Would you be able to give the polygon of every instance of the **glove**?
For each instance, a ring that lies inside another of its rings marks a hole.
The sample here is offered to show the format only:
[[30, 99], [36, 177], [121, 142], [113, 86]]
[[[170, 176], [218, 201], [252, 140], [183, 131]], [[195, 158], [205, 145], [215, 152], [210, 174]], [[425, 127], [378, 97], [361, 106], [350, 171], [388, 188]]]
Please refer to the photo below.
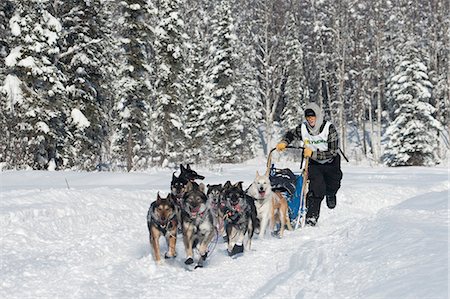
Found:
[[283, 141], [279, 143], [276, 146], [277, 151], [284, 151], [286, 149], [287, 145], [287, 143]]
[[305, 158], [306, 157], [308, 158], [312, 156], [313, 152], [313, 150], [307, 147], [303, 150], [303, 154]]

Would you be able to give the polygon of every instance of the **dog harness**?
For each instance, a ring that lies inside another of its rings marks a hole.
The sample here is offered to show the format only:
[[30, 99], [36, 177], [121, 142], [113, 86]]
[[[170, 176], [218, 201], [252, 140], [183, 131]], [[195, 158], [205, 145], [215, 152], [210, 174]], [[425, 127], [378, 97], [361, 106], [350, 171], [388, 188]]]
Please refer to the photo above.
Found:
[[178, 221], [176, 217], [176, 213], [172, 213], [172, 215], [166, 220], [168, 221], [163, 222], [156, 218], [156, 215], [155, 215], [152, 210], [151, 217], [152, 223], [154, 223], [158, 229], [160, 231], [164, 234], [162, 235], [166, 235], [167, 231], [173, 228], [178, 226]]
[[242, 207], [239, 203], [235, 205], [227, 205], [225, 206], [224, 217], [223, 217], [227, 224], [229, 224], [240, 227], [241, 229], [244, 227], [241, 227], [242, 225], [246, 226], [246, 220], [241, 218], [242, 213], [247, 213], [249, 209], [242, 209]]

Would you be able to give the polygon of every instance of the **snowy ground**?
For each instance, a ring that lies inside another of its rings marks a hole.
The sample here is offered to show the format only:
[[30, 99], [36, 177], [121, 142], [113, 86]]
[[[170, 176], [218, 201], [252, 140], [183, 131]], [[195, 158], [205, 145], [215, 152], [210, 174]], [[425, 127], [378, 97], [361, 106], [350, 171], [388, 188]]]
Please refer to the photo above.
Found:
[[[156, 298], [160, 297], [177, 298], [448, 298], [449, 173], [447, 168], [369, 168], [344, 165], [343, 187], [338, 194], [338, 204], [335, 210], [328, 210], [324, 202], [318, 227], [288, 232], [282, 240], [269, 237], [254, 240], [252, 250], [234, 260], [227, 256], [223, 242], [218, 243], [205, 268], [192, 271], [184, 270], [183, 263], [185, 256], [181, 238], [177, 244], [178, 258], [161, 266], [156, 266], [150, 253], [146, 223], [147, 210], [157, 191], [168, 192], [172, 170], [155, 170], [144, 173], [20, 172], [0, 172], [1, 187], [0, 220], [1, 230], [0, 241], [1, 251], [0, 298]], [[242, 180], [247, 187], [259, 166], [264, 165], [262, 160], [259, 164], [253, 163], [195, 170], [206, 176], [205, 183], [219, 183]]]

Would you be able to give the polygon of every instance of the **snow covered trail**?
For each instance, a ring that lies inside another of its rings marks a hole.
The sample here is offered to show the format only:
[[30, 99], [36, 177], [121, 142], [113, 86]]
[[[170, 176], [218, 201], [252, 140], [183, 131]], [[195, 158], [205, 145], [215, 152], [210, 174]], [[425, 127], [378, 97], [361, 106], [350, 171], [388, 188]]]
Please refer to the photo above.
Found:
[[[284, 239], [255, 237], [251, 250], [235, 260], [230, 258], [225, 253], [225, 244], [219, 241], [205, 268], [187, 272], [183, 266], [185, 256], [181, 238], [177, 242], [177, 258], [159, 266], [155, 265], [150, 252], [146, 223], [146, 214], [150, 202], [154, 200], [158, 191], [168, 192], [172, 170], [154, 170], [144, 173], [18, 172], [0, 172], [1, 201], [0, 206], [1, 247], [0, 298], [66, 297], [73, 298], [154, 298], [164, 296], [179, 298], [195, 297], [258, 298], [448, 298], [448, 226], [449, 174], [447, 168], [394, 168], [344, 167], [343, 187], [338, 194], [338, 204], [335, 210], [328, 210], [323, 202], [320, 221], [317, 227], [287, 232]], [[205, 183], [222, 183], [229, 179], [233, 181], [242, 180], [246, 186], [251, 182], [257, 166], [250, 164], [224, 166], [213, 170], [196, 169], [206, 177]], [[161, 238], [163, 252], [166, 246]]]

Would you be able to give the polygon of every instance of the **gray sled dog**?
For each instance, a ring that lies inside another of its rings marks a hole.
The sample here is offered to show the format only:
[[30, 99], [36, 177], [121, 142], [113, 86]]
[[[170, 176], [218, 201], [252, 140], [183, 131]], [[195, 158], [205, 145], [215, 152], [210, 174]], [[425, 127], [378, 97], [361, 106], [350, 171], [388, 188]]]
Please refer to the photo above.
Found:
[[224, 219], [223, 220], [224, 215], [223, 211], [224, 209], [223, 192], [224, 190], [222, 184], [211, 185], [207, 185], [208, 191], [207, 189], [208, 204], [210, 208], [214, 218], [214, 222], [219, 234], [225, 238]]
[[208, 246], [215, 234], [215, 229], [213, 221], [213, 216], [207, 204], [207, 195], [204, 193], [205, 189], [204, 183], [199, 185], [194, 182], [188, 182], [186, 188], [186, 192], [183, 197], [183, 201], [181, 213], [183, 233], [183, 238], [186, 254], [185, 264], [190, 265], [194, 263], [193, 256], [193, 250], [198, 244], [200, 258], [195, 268], [203, 266], [208, 254]]
[[224, 218], [228, 243], [228, 251], [229, 257], [244, 252], [244, 239], [247, 234], [247, 241], [245, 247], [250, 250], [251, 246], [251, 242], [257, 221], [257, 212], [254, 203], [254, 199], [246, 194], [242, 187], [242, 181], [232, 185], [228, 181], [223, 195], [224, 199]]

